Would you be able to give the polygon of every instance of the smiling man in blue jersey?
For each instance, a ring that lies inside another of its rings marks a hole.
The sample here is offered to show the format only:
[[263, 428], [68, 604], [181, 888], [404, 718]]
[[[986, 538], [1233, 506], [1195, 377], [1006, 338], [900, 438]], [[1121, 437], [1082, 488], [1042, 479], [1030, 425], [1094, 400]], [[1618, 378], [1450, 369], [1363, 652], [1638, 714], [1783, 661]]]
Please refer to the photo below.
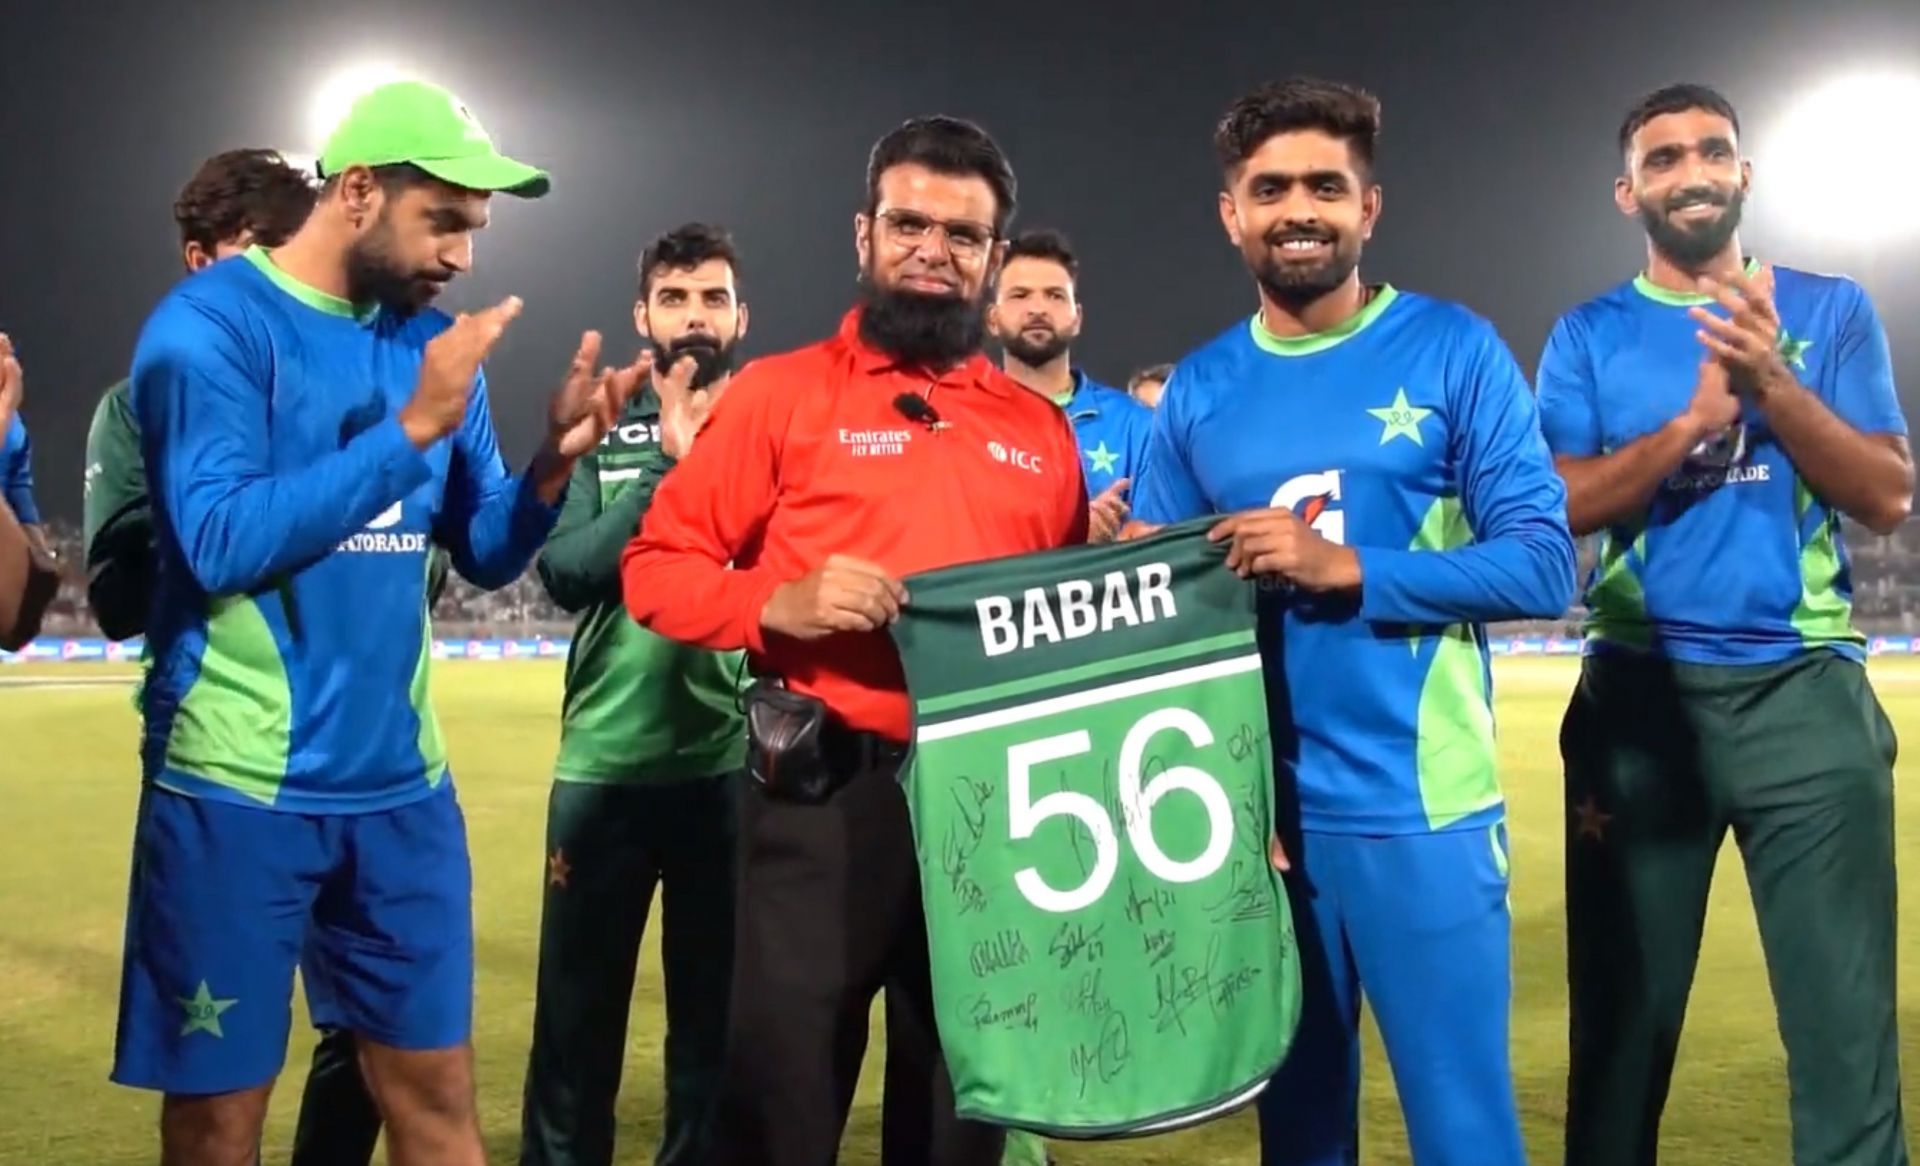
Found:
[[160, 1121], [164, 1163], [253, 1163], [269, 1096], [286, 1054], [294, 967], [317, 980], [355, 1038], [367, 1084], [386, 1120], [390, 1160], [401, 1166], [474, 1166], [485, 1161], [473, 1102], [471, 877], [464, 826], [428, 693], [426, 594], [430, 541], [449, 547], [456, 570], [481, 587], [500, 587], [522, 573], [550, 531], [574, 461], [602, 438], [648, 362], [595, 373], [600, 339], [588, 333], [549, 409], [547, 432], [526, 473], [511, 476], [498, 450], [480, 364], [520, 308], [517, 299], [454, 320], [429, 306], [438, 291], [471, 265], [473, 235], [486, 224], [492, 191], [535, 198], [549, 185], [545, 173], [501, 155], [464, 105], [440, 88], [401, 81], [359, 98], [320, 155], [325, 184], [314, 212], [286, 244], [217, 263], [176, 286], [149, 318], [135, 350], [131, 396], [152, 498], [157, 569], [143, 701], [145, 782], [136, 827], [114, 1080], [165, 1092]]
[[1225, 179], [1219, 214], [1257, 282], [1261, 309], [1177, 364], [1158, 409], [1133, 530], [1219, 513], [1230, 567], [1262, 581], [1263, 637], [1281, 799], [1274, 860], [1286, 873], [1303, 961], [1303, 1017], [1292, 1053], [1260, 1100], [1262, 1163], [1331, 1166], [1356, 1161], [1360, 1005], [1363, 991], [1385, 1040], [1413, 1148], [1420, 1166], [1505, 1166], [1524, 1162], [1508, 1054], [1510, 912], [1503, 796], [1496, 775], [1485, 621], [1563, 614], [1574, 588], [1574, 547], [1528, 385], [1489, 323], [1453, 304], [1361, 280], [1357, 264], [1382, 210], [1372, 170], [1380, 107], [1369, 94], [1341, 84], [1300, 79], [1262, 88], [1232, 105], [1214, 136]]
[[1136, 494], [1153, 414], [1122, 391], [1097, 383], [1072, 364], [1071, 346], [1082, 331], [1083, 311], [1077, 294], [1078, 262], [1066, 237], [1055, 230], [1029, 230], [1011, 240], [988, 314], [988, 329], [1003, 348], [1005, 372], [1024, 386], [1056, 402], [1068, 415], [1081, 450], [1082, 468], [1090, 496]]
[[1901, 1111], [1895, 978], [1896, 890], [1892, 789], [1896, 737], [1867, 680], [1863, 637], [1853, 628], [1842, 514], [1883, 534], [1907, 517], [1915, 478], [1884, 331], [1866, 294], [1856, 283], [1745, 259], [1737, 230], [1752, 177], [1732, 104], [1704, 86], [1676, 85], [1649, 94], [1623, 119], [1616, 205], [1646, 228], [1646, 269], [1560, 318], [1540, 362], [1539, 396], [1546, 436], [1566, 480], [1573, 530], [1600, 534], [1582, 676], [1563, 723], [1571, 1043], [1566, 1162], [1583, 1166], [1652, 1164], [1720, 848], [1731, 829], [1745, 863], [1787, 1057], [1795, 1164], [1887, 1166], [1908, 1161]]

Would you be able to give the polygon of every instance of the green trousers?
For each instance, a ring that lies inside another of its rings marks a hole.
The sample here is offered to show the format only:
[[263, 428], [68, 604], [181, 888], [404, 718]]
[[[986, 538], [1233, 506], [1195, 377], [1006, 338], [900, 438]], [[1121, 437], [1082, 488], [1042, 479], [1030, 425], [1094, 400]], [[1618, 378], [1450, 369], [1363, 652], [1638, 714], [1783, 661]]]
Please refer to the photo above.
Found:
[[700, 1166], [708, 1154], [722, 1068], [733, 955], [735, 800], [737, 777], [656, 784], [609, 785], [556, 781], [550, 797], [535, 1011], [522, 1117], [521, 1166], [607, 1166], [613, 1161], [616, 1099], [621, 1080], [638, 953], [657, 885], [662, 891], [666, 1030], [664, 1131], [657, 1166]]
[[1894, 1166], [1907, 1163], [1899, 1083], [1895, 983], [1896, 890], [1892, 790], [1896, 738], [1860, 664], [1824, 650], [1781, 664], [1749, 667], [1695, 666], [1634, 658], [1588, 658], [1561, 730], [1566, 779], [1566, 885], [1571, 1049], [1565, 1162], [1570, 1166], [1651, 1166], [1698, 954], [1716, 858], [1730, 829], [1747, 869], [1787, 1063], [1795, 1166]]

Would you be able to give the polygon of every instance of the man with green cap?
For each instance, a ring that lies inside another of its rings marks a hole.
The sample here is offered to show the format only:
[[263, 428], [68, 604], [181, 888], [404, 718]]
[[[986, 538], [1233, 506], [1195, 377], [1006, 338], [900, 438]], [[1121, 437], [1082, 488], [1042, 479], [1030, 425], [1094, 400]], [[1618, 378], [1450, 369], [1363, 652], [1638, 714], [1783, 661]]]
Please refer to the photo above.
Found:
[[552, 529], [574, 461], [597, 446], [650, 364], [650, 353], [621, 370], [598, 368], [599, 336], [587, 332], [550, 407], [545, 440], [523, 474], [509, 474], [493, 431], [481, 363], [520, 308], [517, 298], [453, 319], [429, 306], [437, 292], [468, 267], [494, 191], [535, 198], [548, 188], [545, 173], [502, 155], [464, 106], [442, 89], [404, 81], [362, 96], [321, 153], [322, 191], [312, 215], [284, 245], [213, 266], [175, 287], [147, 320], [135, 352], [131, 398], [152, 500], [157, 569], [149, 621], [143, 760], [113, 1080], [162, 1092], [163, 1162], [253, 1163], [270, 1091], [285, 1058], [295, 964], [355, 1036], [367, 1084], [386, 1120], [390, 1160], [398, 1166], [474, 1166], [485, 1161], [473, 1102], [471, 875], [463, 822], [430, 698], [426, 588], [431, 544], [446, 546], [459, 573], [480, 587], [500, 587], [521, 575]]

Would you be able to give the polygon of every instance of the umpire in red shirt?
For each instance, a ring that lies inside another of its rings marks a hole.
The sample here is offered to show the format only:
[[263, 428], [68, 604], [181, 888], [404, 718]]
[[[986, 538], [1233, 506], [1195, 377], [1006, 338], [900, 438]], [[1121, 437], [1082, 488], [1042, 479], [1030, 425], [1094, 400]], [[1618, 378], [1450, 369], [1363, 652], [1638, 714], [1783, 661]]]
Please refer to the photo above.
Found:
[[715, 1161], [733, 1166], [827, 1166], [835, 1160], [862, 1061], [873, 994], [885, 989], [886, 1051], [882, 1147], [886, 1166], [995, 1166], [1003, 1143], [998, 1128], [958, 1120], [933, 1020], [924, 914], [906, 801], [898, 782], [911, 727], [902, 669], [885, 629], [911, 599], [899, 580], [921, 570], [1069, 545], [1111, 535], [1121, 516], [1103, 504], [1090, 519], [1075, 440], [1060, 409], [1001, 374], [981, 353], [985, 306], [1015, 207], [1015, 176], [997, 144], [977, 125], [936, 116], [909, 121], [875, 144], [868, 164], [866, 205], [853, 224], [861, 275], [859, 301], [831, 339], [756, 362], [738, 372], [689, 447], [685, 431], [706, 403], [667, 403], [662, 439], [668, 455], [686, 454], [664, 480], [622, 566], [625, 602], [636, 621], [667, 637], [713, 649], [747, 649], [759, 679], [748, 696], [750, 780], [742, 805], [741, 868], [731, 1024]]

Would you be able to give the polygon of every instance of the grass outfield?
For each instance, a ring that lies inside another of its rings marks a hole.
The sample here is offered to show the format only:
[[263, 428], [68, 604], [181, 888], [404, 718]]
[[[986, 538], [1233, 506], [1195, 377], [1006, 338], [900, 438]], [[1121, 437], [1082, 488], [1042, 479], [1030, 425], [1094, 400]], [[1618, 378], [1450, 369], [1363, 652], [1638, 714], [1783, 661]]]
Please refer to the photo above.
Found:
[[[124, 683], [106, 683], [111, 665], [0, 668], [0, 1162], [0, 1166], [145, 1166], [155, 1160], [154, 1100], [105, 1081], [113, 1035], [134, 781], [135, 720]], [[482, 1116], [493, 1162], [515, 1161], [520, 1087], [530, 1023], [547, 775], [556, 740], [560, 666], [549, 662], [453, 663], [436, 666], [436, 699], [460, 779], [475, 860], [478, 955], [477, 1040]], [[1511, 803], [1516, 983], [1514, 1038], [1518, 1090], [1532, 1160], [1557, 1163], [1566, 1061], [1558, 721], [1573, 671], [1568, 660], [1501, 660], [1497, 674], [1505, 780]], [[1783, 1058], [1774, 1029], [1757, 939], [1735, 853], [1724, 857], [1664, 1135], [1662, 1163], [1674, 1166], [1787, 1161], [1788, 1139]], [[660, 980], [650, 935], [621, 1098], [622, 1161], [648, 1162], [660, 1121]], [[1056, 1149], [1062, 1163], [1253, 1163], [1252, 1118], [1244, 1114], [1168, 1138]], [[1370, 1039], [1363, 1119], [1368, 1163], [1409, 1161], [1385, 1061]], [[284, 1161], [311, 1037], [301, 1018], [267, 1135], [266, 1162]], [[1875, 662], [1875, 677], [1894, 723], [1908, 733], [1920, 727], [1920, 661]], [[846, 1163], [876, 1162], [879, 1080], [871, 1057], [850, 1128]], [[1919, 870], [1920, 796], [1910, 787], [1914, 763], [1902, 759], [1899, 801], [1902, 866]], [[1902, 986], [1903, 1050], [1910, 1082], [1920, 1062], [1920, 988], [1909, 974]], [[1908, 895], [1903, 896], [1901, 962], [1920, 954]]]

